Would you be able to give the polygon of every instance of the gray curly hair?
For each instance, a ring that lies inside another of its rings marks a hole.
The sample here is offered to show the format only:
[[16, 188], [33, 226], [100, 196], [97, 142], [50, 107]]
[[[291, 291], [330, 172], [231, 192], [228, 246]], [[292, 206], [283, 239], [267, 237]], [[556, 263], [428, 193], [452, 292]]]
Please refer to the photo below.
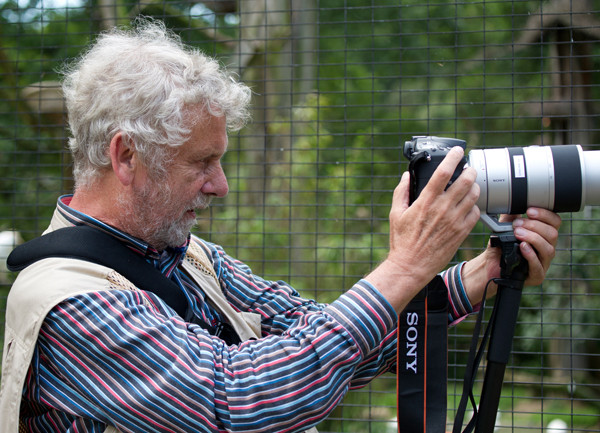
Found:
[[100, 35], [96, 42], [74, 63], [64, 69], [63, 91], [69, 116], [69, 125], [72, 136], [68, 142], [74, 159], [75, 188], [88, 187], [111, 163], [108, 152], [111, 138], [120, 131], [134, 146], [143, 163], [157, 172], [164, 172], [170, 149], [184, 144], [190, 131], [185, 122], [190, 120], [187, 108], [191, 105], [199, 105], [211, 115], [225, 116], [229, 131], [241, 129], [249, 118], [250, 89], [233, 78], [216, 60], [205, 55], [198, 50], [183, 44], [178, 36], [167, 30], [163, 23], [142, 18], [136, 22], [132, 30], [115, 29]]

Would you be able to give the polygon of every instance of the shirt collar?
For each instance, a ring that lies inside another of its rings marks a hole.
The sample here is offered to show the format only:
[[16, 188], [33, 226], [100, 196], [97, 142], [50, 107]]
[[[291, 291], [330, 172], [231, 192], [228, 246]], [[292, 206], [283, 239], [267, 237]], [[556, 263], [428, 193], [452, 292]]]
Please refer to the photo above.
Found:
[[164, 274], [169, 276], [173, 271], [181, 262], [186, 254], [190, 239], [190, 234], [185, 243], [178, 247], [169, 247], [162, 251], [158, 250], [139, 238], [134, 237], [118, 229], [99, 220], [74, 209], [69, 206], [73, 195], [64, 195], [58, 198], [57, 207], [58, 212], [72, 225], [87, 225], [101, 230], [113, 236], [118, 239], [153, 263]]

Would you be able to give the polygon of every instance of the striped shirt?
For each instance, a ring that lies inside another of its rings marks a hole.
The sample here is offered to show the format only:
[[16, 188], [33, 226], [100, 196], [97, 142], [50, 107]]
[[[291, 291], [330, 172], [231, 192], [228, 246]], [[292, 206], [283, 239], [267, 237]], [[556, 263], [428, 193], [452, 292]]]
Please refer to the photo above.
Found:
[[[118, 290], [88, 293], [67, 299], [53, 308], [44, 321], [24, 388], [21, 418], [32, 432], [103, 432], [108, 424], [124, 432], [202, 432], [235, 431], [288, 432], [304, 430], [324, 419], [337, 405], [349, 389], [362, 387], [379, 375], [395, 369], [397, 315], [382, 295], [364, 279], [329, 305], [302, 298], [292, 287], [282, 281], [267, 281], [257, 276], [244, 264], [228, 255], [217, 245], [193, 237], [212, 261], [226, 298], [236, 310], [256, 313], [261, 316], [263, 338], [229, 346], [200, 326], [182, 319], [158, 297], [151, 292]], [[68, 207], [70, 196], [59, 198], [58, 212], [72, 224], [87, 224], [112, 234], [143, 255], [165, 274], [177, 282], [188, 298], [196, 317], [211, 323], [221, 320], [201, 291], [179, 268], [187, 245], [160, 253], [143, 242]], [[451, 321], [457, 320], [472, 311], [460, 282], [460, 267], [453, 267], [442, 275], [449, 289]]]

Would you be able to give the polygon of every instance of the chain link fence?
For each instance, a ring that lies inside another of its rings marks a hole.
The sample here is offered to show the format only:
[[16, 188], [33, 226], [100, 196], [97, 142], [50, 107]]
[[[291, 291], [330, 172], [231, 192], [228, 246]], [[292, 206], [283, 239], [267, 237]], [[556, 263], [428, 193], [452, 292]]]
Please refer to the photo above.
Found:
[[[265, 278], [287, 280], [305, 296], [324, 302], [332, 301], [381, 260], [388, 250], [387, 219], [393, 190], [407, 165], [401, 146], [414, 135], [440, 135], [466, 139], [468, 149], [577, 143], [587, 150], [600, 148], [600, 2], [593, 0], [509, 1], [273, 0], [154, 1], [102, 0], [0, 0], [0, 245], [3, 267], [7, 253], [15, 244], [39, 235], [46, 228], [58, 196], [72, 191], [71, 164], [66, 145], [68, 133], [57, 71], [65, 61], [77, 56], [99, 32], [116, 25], [128, 25], [138, 14], [161, 19], [187, 42], [220, 59], [253, 89], [253, 122], [233, 137], [223, 165], [231, 186], [229, 196], [216, 202], [199, 220], [195, 233], [220, 245]], [[544, 284], [524, 291], [512, 354], [506, 373], [498, 420], [498, 432], [600, 432], [600, 209], [590, 207], [581, 212], [564, 214], [557, 256]], [[352, 391], [319, 429], [324, 432], [395, 432], [395, 377], [386, 374], [364, 389]], [[449, 331], [448, 431], [457, 408], [474, 320], [469, 319]], [[455, 261], [471, 259], [486, 246], [490, 231], [479, 224], [458, 252]], [[0, 324], [4, 323], [4, 306], [13, 275], [3, 268], [0, 273]]]

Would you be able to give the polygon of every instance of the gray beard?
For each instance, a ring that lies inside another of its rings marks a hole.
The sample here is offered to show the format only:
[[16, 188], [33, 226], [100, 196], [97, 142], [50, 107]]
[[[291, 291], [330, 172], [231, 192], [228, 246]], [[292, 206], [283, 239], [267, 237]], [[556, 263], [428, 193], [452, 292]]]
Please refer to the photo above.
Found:
[[[194, 202], [184, 209], [179, 209], [180, 205], [169, 187], [152, 182], [139, 191], [136, 191], [134, 197], [128, 200], [120, 196], [118, 200], [123, 215], [122, 226], [127, 233], [139, 238], [160, 251], [168, 247], [178, 247], [185, 243], [191, 230], [196, 225], [196, 219], [191, 220], [183, 217], [186, 211], [192, 209], [206, 209], [210, 204], [212, 196], [204, 195], [198, 196]], [[166, 209], [173, 209], [180, 214], [177, 218], [167, 217], [157, 218]], [[160, 206], [160, 211], [157, 211], [156, 206]]]

